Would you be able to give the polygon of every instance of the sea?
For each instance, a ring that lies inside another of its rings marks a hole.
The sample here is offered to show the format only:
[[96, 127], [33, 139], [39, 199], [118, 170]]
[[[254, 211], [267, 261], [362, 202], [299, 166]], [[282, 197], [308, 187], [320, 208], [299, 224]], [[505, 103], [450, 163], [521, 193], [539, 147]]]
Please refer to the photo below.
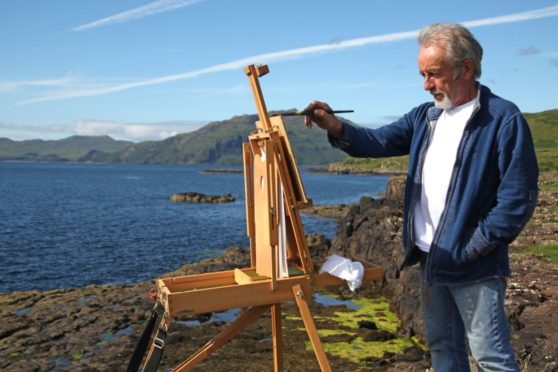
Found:
[[[183, 265], [218, 255], [231, 246], [247, 247], [244, 187], [243, 173], [207, 173], [203, 171], [220, 169], [239, 170], [243, 168], [205, 165], [140, 165], [106, 164], [0, 162], [0, 292], [83, 287], [92, 284], [123, 284], [143, 281], [177, 269]], [[382, 197], [388, 177], [379, 175], [341, 175], [312, 172], [310, 168], [301, 167], [300, 172], [307, 195], [316, 205], [356, 204], [362, 196]], [[221, 204], [196, 204], [174, 203], [169, 200], [170, 196], [181, 192], [198, 192], [211, 195], [234, 194], [236, 202]], [[302, 214], [305, 234], [318, 233], [332, 239], [337, 231], [337, 222], [332, 219]]]

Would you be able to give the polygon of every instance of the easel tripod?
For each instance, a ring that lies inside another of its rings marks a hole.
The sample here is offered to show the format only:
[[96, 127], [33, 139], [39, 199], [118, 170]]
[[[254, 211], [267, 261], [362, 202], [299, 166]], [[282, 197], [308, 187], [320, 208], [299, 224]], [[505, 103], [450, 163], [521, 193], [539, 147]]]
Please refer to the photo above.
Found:
[[[240, 316], [213, 339], [176, 367], [173, 371], [188, 371], [270, 309], [271, 313], [274, 370], [283, 371], [283, 358], [281, 312], [281, 304], [290, 300], [296, 303], [321, 370], [326, 372], [331, 369], [306, 300], [312, 297], [312, 288], [345, 284], [342, 280], [325, 273], [315, 275], [298, 210], [308, 206], [312, 203], [306, 196], [281, 116], [269, 117], [259, 83], [259, 78], [269, 72], [268, 67], [250, 65], [245, 68], [255, 100], [260, 120], [256, 124], [257, 131], [249, 136], [249, 141], [243, 144], [243, 151], [247, 230], [250, 243], [251, 267], [227, 271], [162, 279], [157, 280], [157, 305], [142, 338], [148, 340], [157, 318], [161, 319], [145, 361], [141, 365], [141, 360], [147, 348], [147, 341], [139, 342], [128, 370], [154, 371], [160, 361], [167, 331], [173, 317], [179, 313], [195, 314], [237, 308], [247, 308]], [[367, 263], [363, 281], [378, 280], [383, 276], [383, 269]]]

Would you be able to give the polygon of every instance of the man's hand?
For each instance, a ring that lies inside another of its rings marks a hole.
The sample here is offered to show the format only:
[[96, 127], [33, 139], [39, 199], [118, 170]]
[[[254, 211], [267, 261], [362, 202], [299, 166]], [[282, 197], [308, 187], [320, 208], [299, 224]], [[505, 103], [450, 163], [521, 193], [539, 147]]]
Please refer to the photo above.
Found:
[[309, 129], [312, 127], [312, 123], [314, 123], [319, 127], [329, 132], [333, 136], [337, 138], [341, 137], [343, 133], [343, 123], [334, 115], [326, 112], [331, 110], [330, 106], [326, 103], [318, 101], [313, 101], [303, 110], [308, 111], [313, 111], [313, 115], [306, 115], [304, 118], [305, 124]]

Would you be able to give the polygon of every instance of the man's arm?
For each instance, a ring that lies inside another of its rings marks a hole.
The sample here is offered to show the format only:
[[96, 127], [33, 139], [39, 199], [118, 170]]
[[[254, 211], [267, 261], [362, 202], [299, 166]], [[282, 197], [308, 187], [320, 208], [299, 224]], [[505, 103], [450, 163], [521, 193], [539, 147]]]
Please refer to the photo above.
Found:
[[342, 121], [343, 125], [342, 137], [336, 138], [328, 134], [328, 139], [333, 147], [339, 148], [351, 156], [356, 157], [370, 157], [375, 158], [406, 155], [409, 154], [410, 147], [412, 139], [413, 127], [405, 116], [394, 123], [373, 129], [372, 128], [360, 127], [346, 121]]
[[313, 123], [317, 124], [321, 128], [327, 131], [329, 140], [333, 147], [339, 148], [344, 151], [349, 155], [356, 157], [381, 157], [408, 155], [414, 130], [413, 121], [416, 116], [416, 112], [412, 111], [393, 123], [379, 128], [374, 129], [357, 126], [345, 120], [339, 119], [336, 116], [325, 112], [331, 108], [325, 103], [317, 101], [313, 101], [305, 110], [314, 111], [313, 115], [304, 116], [307, 127], [311, 128]]

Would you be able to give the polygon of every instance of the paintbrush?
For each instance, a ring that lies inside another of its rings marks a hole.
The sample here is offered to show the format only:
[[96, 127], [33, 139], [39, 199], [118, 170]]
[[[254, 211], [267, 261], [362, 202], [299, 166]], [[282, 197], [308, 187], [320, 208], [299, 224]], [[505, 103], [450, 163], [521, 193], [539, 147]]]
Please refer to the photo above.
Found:
[[[288, 112], [280, 114], [276, 114], [278, 115], [285, 116], [310, 116], [314, 115], [314, 110], [303, 110], [305, 111], [300, 111]], [[347, 113], [351, 113], [355, 111], [353, 110], [323, 110], [327, 113], [330, 114]]]

